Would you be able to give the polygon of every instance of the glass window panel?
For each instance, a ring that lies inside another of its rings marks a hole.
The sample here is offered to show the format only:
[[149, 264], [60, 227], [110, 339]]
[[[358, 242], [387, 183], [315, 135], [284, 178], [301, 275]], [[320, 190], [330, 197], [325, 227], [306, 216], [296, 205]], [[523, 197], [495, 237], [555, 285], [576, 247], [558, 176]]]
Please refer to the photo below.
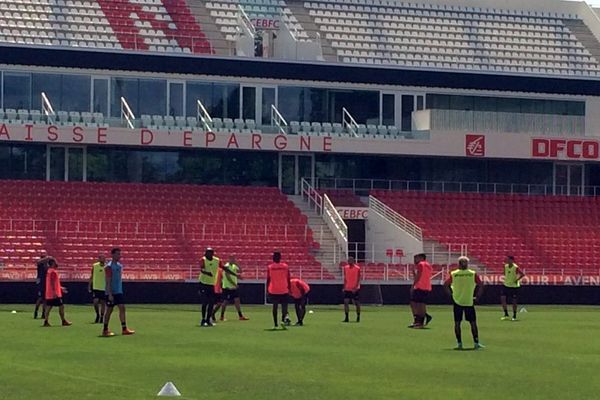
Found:
[[136, 116], [143, 115], [167, 115], [166, 103], [167, 99], [166, 90], [166, 81], [162, 80], [139, 80], [139, 98], [138, 96], [139, 105], [139, 109], [132, 108]]
[[138, 79], [124, 78], [112, 78], [111, 83], [111, 113], [113, 117], [120, 117], [121, 109], [121, 97], [125, 98], [131, 109], [137, 116], [142, 115], [137, 112], [139, 110], [138, 83]]
[[83, 148], [68, 148], [68, 181], [83, 181]]
[[93, 107], [92, 112], [101, 113], [108, 117], [108, 79], [94, 79], [93, 98]]
[[382, 124], [391, 126], [395, 125], [395, 94], [382, 94]]
[[63, 75], [61, 85], [61, 104], [59, 109], [63, 111], [67, 111], [90, 112], [90, 107], [91, 77], [84, 75]]
[[425, 109], [425, 105], [424, 103], [425, 97], [421, 95], [417, 96], [417, 105], [416, 109], [420, 111]]
[[0, 179], [7, 179], [11, 178], [11, 145], [0, 145]]
[[414, 110], [414, 95], [402, 95], [401, 99], [402, 105], [401, 131], [412, 131], [412, 113]]
[[55, 181], [63, 181], [65, 178], [65, 154], [66, 150], [65, 147], [50, 147], [50, 180]]
[[61, 109], [61, 103], [62, 99], [61, 82], [62, 76], [57, 74], [44, 74], [34, 73], [32, 76], [31, 105], [31, 109], [41, 109], [41, 93], [44, 91], [55, 111], [66, 111]]
[[179, 116], [184, 116], [183, 93], [183, 83], [169, 83], [169, 115], [174, 117]]
[[284, 118], [288, 121], [299, 121], [303, 120], [303, 106], [304, 90], [299, 87], [279, 87], [278, 105], [277, 106]]
[[256, 119], [256, 87], [243, 87], [242, 92], [242, 118], [247, 119]]
[[[186, 86], [186, 106], [187, 116], [197, 116], [197, 102], [199, 99], [209, 112], [210, 114], [212, 107], [212, 84], [208, 83], [192, 82], [188, 82]], [[214, 114], [213, 117], [217, 117]]]
[[13, 109], [31, 109], [31, 78], [30, 74], [12, 73], [5, 72], [3, 75], [4, 88], [3, 92], [4, 108]]
[[275, 104], [275, 88], [263, 88], [262, 91], [262, 125], [271, 125], [271, 106]]

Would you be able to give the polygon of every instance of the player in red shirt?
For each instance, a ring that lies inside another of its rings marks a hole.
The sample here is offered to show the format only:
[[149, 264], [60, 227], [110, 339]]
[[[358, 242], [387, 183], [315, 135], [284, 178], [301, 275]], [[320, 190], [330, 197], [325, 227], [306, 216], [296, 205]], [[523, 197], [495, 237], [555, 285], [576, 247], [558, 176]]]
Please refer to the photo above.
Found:
[[282, 315], [283, 327], [290, 324], [288, 313], [288, 294], [290, 291], [290, 274], [288, 264], [281, 262], [281, 254], [279, 251], [275, 251], [273, 255], [273, 263], [269, 264], [267, 272], [267, 282], [266, 280], [267, 291], [273, 305], [272, 312], [274, 325], [274, 329], [278, 329], [278, 307], [280, 303], [282, 307]]
[[294, 299], [297, 322], [294, 326], [303, 326], [303, 320], [306, 313], [306, 307], [308, 296], [310, 290], [310, 286], [304, 281], [298, 278], [292, 278], [290, 281], [290, 296]]
[[427, 299], [432, 289], [431, 281], [432, 273], [432, 267], [426, 260], [426, 256], [423, 252], [414, 256], [415, 269], [413, 270], [414, 276], [414, 282], [411, 288], [411, 297], [410, 304], [414, 319], [413, 323], [408, 328], [414, 328], [421, 329], [432, 320], [432, 316], [427, 313], [426, 307]]
[[353, 257], [349, 257], [347, 263], [342, 266], [344, 283], [343, 289], [344, 299], [344, 308], [345, 318], [342, 322], [349, 323], [349, 305], [352, 300], [356, 308], [356, 322], [360, 322], [360, 314], [361, 310], [359, 298], [360, 286], [362, 277], [361, 273], [361, 269], [359, 265], [355, 263], [355, 259]]
[[62, 326], [69, 326], [73, 324], [65, 318], [64, 306], [62, 298], [63, 294], [69, 293], [65, 288], [61, 286], [60, 278], [57, 270], [58, 266], [54, 258], [50, 258], [47, 262], [48, 267], [47, 271], [46, 280], [45, 301], [46, 299], [45, 313], [45, 318], [43, 326], [47, 328], [51, 326], [48, 320], [53, 306], [59, 307], [59, 314], [62, 322]]

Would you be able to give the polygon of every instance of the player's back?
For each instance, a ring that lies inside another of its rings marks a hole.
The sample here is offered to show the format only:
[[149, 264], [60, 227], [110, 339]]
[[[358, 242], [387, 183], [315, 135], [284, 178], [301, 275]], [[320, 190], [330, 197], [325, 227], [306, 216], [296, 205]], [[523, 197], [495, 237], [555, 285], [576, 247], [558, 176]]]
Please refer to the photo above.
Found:
[[344, 290], [350, 291], [360, 288], [360, 273], [361, 269], [359, 265], [355, 264], [347, 264], [343, 267], [344, 277]]
[[271, 294], [287, 294], [289, 285], [289, 268], [287, 264], [279, 262], [281, 263], [273, 263], [268, 266], [268, 275], [269, 283], [268, 292]]
[[427, 291], [431, 291], [432, 289], [431, 281], [432, 275], [433, 270], [431, 264], [424, 260], [417, 264], [417, 269], [420, 273], [419, 280], [415, 284], [415, 289]]

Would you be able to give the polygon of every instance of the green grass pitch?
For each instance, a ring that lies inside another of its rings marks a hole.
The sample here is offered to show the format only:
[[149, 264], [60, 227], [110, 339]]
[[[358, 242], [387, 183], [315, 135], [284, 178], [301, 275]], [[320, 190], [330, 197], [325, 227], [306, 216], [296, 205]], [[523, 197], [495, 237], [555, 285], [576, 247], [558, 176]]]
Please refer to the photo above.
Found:
[[[154, 398], [164, 382], [173, 381], [185, 399], [208, 399], [265, 400], [272, 399], [345, 400], [358, 399], [437, 400], [600, 399], [600, 338], [600, 307], [528, 307], [528, 313], [520, 313], [520, 322], [501, 322], [499, 307], [479, 307], [480, 337], [487, 348], [480, 351], [453, 351], [454, 343], [451, 307], [430, 307], [434, 318], [430, 329], [418, 331], [407, 329], [410, 317], [407, 307], [364, 307], [361, 323], [341, 324], [342, 309], [334, 307], [312, 307], [314, 314], [307, 315], [306, 326], [277, 332], [267, 331], [272, 325], [269, 308], [263, 306], [245, 307], [250, 322], [240, 322], [228, 311], [231, 320], [209, 329], [197, 327], [199, 316], [196, 306], [130, 306], [128, 322], [139, 333], [130, 337], [99, 338], [100, 326], [89, 324], [93, 316], [91, 307], [67, 306], [67, 316], [75, 324], [70, 327], [41, 328], [41, 322], [32, 319], [31, 306], [1, 306], [0, 311], [0, 399], [31, 400], [137, 400]], [[463, 339], [467, 348], [472, 345], [469, 327], [463, 323]], [[58, 314], [53, 314], [53, 323], [58, 326]], [[117, 333], [118, 318], [111, 325]]]

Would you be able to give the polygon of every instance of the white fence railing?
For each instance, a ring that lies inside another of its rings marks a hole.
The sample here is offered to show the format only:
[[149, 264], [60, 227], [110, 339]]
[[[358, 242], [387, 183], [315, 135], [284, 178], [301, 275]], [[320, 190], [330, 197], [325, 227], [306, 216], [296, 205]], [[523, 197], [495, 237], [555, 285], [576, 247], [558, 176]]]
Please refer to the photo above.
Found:
[[326, 194], [323, 194], [323, 212], [322, 216], [329, 228], [333, 233], [338, 245], [336, 250], [340, 252], [334, 251], [334, 261], [336, 264], [343, 260], [347, 260], [348, 256], [348, 228], [344, 221]]
[[346, 189], [351, 190], [355, 193], [365, 195], [372, 190], [390, 190], [403, 191], [476, 193], [513, 194], [542, 195], [600, 196], [600, 186], [563, 185], [512, 183], [432, 181], [412, 180], [361, 179], [343, 178], [317, 178], [315, 186], [319, 189]]
[[358, 127], [359, 127], [357, 123], [353, 117], [345, 107], [343, 107], [342, 110], [342, 124], [343, 126], [352, 136], [357, 137], [358, 135]]
[[323, 211], [323, 197], [319, 194], [317, 190], [314, 189], [306, 179], [302, 178], [301, 181], [301, 194], [303, 201], [307, 202], [310, 208], [314, 210], [317, 214], [322, 215]]
[[125, 98], [121, 96], [120, 100], [121, 104], [121, 122], [123, 125], [126, 121], [127, 126], [131, 129], [135, 129], [135, 116]]
[[276, 105], [271, 105], [271, 117], [272, 125], [273, 125], [277, 126], [279, 133], [284, 134], [284, 135], [288, 133], [288, 124], [284, 117], [283, 117], [275, 106]]
[[414, 223], [403, 216], [399, 213], [372, 196], [369, 196], [369, 207], [380, 214], [386, 218], [395, 225], [419, 241], [423, 241], [422, 229]]
[[212, 118], [203, 104], [200, 100], [197, 100], [197, 117], [200, 122], [201, 122], [204, 129], [209, 132], [213, 130], [213, 120]]
[[45, 92], [41, 92], [42, 112], [46, 117], [47, 121], [51, 124], [54, 123], [55, 116], [55, 112], [52, 106], [50, 101], [47, 96]]
[[273, 237], [310, 239], [309, 228], [306, 224], [287, 224], [281, 225], [257, 224], [197, 223], [143, 222], [108, 221], [94, 220], [43, 219], [0, 219], [0, 232], [51, 232], [57, 234], [75, 233], [80, 234], [111, 234], [156, 236], [168, 234], [180, 234], [186, 237], [198, 239], [212, 238], [216, 235], [240, 235], [240, 237]]

